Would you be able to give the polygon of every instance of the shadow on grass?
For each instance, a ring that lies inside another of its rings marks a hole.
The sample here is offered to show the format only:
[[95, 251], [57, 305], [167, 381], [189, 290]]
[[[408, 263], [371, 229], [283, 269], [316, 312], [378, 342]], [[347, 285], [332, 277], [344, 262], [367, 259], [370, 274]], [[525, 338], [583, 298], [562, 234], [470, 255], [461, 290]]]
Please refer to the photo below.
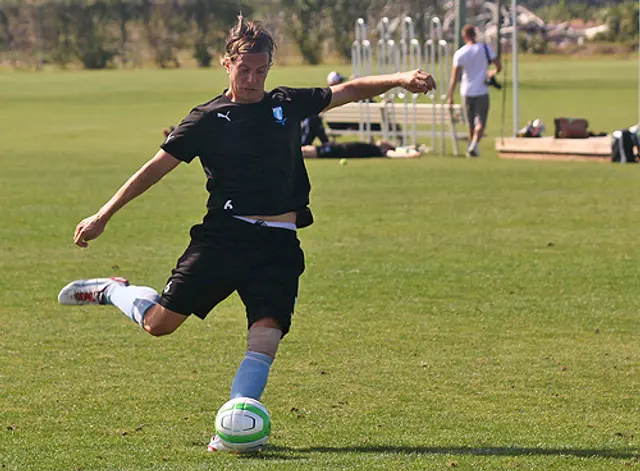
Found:
[[289, 453], [294, 453], [299, 450], [292, 449], [281, 447], [270, 447], [263, 452], [257, 453], [238, 454], [235, 456], [239, 459], [257, 460], [266, 461], [296, 461], [305, 460], [305, 457], [293, 456]]
[[522, 447], [476, 447], [454, 446], [448, 447], [376, 446], [326, 447], [290, 448], [270, 445], [262, 456], [266, 458], [272, 453], [274, 457], [286, 453], [395, 453], [399, 454], [452, 455], [497, 456], [572, 456], [586, 458], [640, 459], [640, 449], [598, 449], [564, 448]]

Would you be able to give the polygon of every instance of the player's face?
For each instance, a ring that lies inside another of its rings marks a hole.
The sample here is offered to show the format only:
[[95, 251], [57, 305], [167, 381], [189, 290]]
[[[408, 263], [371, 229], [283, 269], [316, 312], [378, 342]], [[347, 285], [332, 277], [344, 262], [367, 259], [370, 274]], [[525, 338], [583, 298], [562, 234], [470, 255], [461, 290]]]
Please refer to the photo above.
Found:
[[229, 76], [230, 84], [229, 91], [231, 92], [233, 100], [240, 103], [254, 103], [262, 100], [264, 95], [264, 85], [269, 69], [269, 55], [266, 53], [247, 53], [239, 55], [233, 62], [229, 58], [224, 62]]

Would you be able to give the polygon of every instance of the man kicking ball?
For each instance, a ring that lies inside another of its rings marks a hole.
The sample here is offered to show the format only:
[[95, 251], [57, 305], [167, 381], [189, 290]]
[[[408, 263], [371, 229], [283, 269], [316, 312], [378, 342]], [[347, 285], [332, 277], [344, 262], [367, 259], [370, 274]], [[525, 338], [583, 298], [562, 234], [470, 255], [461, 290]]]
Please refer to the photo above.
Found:
[[[202, 319], [220, 302], [236, 291], [245, 305], [248, 324], [247, 351], [231, 384], [231, 397], [249, 397], [260, 400], [281, 339], [289, 332], [301, 274], [304, 270], [304, 258], [296, 232], [297, 228], [309, 224], [296, 215], [308, 213], [310, 185], [301, 150], [300, 122], [307, 117], [331, 108], [377, 95], [400, 85], [412, 93], [427, 92], [435, 88], [433, 77], [420, 70], [402, 73], [361, 78], [327, 88], [299, 88], [279, 87], [265, 92], [264, 84], [272, 62], [275, 46], [271, 34], [258, 22], [245, 21], [241, 16], [229, 34], [222, 63], [229, 76], [229, 87], [207, 103], [195, 107], [179, 125], [169, 133], [157, 154], [131, 177], [97, 213], [81, 221], [75, 229], [74, 242], [82, 248], [101, 235], [112, 216], [130, 201], [142, 194], [182, 162], [188, 163], [198, 156], [207, 176], [207, 213], [202, 222], [192, 227], [190, 243], [178, 261], [160, 296], [153, 288], [133, 285], [123, 278], [98, 278], [74, 281], [63, 288], [58, 297], [60, 303], [71, 305], [94, 304], [113, 305], [152, 336], [171, 334], [192, 314]], [[210, 451], [228, 451], [215, 435], [208, 446]]]

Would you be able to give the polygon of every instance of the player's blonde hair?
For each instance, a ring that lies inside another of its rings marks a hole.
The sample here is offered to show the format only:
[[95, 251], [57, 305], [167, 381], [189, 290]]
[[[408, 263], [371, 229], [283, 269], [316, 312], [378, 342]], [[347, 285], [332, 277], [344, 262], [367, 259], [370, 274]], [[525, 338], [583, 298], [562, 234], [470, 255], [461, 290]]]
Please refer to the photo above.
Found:
[[221, 62], [224, 63], [225, 58], [229, 58], [232, 62], [236, 60], [239, 55], [246, 53], [267, 53], [269, 57], [269, 65], [272, 65], [274, 51], [276, 47], [274, 40], [270, 32], [264, 26], [260, 21], [245, 21], [243, 16], [239, 15], [237, 24], [231, 28], [227, 39], [224, 56]]

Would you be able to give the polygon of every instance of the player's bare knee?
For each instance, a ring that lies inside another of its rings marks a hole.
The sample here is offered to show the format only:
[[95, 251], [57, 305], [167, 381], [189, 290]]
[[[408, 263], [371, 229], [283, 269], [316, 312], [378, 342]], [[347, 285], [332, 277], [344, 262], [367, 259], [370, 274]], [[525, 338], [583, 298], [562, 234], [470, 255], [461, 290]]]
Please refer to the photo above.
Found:
[[280, 324], [276, 319], [269, 317], [265, 317], [257, 320], [252, 324], [251, 328], [260, 327], [280, 329], [281, 328]]
[[155, 305], [146, 312], [143, 321], [143, 329], [151, 335], [154, 336], [163, 336], [173, 333], [181, 324], [186, 318], [166, 309], [159, 305]]
[[151, 335], [155, 337], [158, 337], [168, 335], [175, 331], [175, 329], [169, 329], [164, 326], [149, 325], [145, 324], [145, 330]]
[[250, 351], [264, 354], [274, 358], [276, 354], [278, 347], [282, 337], [282, 332], [279, 327], [267, 327], [259, 325], [258, 326], [256, 321], [249, 330], [247, 338], [247, 350]]
[[147, 322], [145, 319], [143, 329], [151, 335], [156, 337], [168, 335], [172, 333], [176, 330], [176, 327], [166, 325], [161, 323], [157, 323]]

